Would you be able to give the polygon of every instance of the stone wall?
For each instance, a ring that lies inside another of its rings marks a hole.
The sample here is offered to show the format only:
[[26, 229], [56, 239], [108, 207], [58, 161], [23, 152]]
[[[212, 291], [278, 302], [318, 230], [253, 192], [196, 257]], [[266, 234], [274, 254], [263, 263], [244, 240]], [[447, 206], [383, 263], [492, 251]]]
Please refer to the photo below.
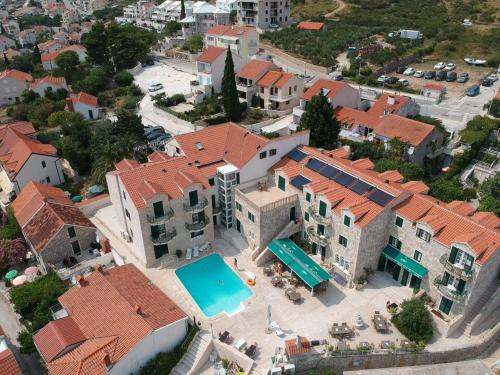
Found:
[[90, 249], [90, 243], [96, 241], [96, 229], [92, 228], [75, 226], [76, 237], [70, 239], [67, 229], [68, 229], [69, 225], [65, 225], [51, 240], [40, 254], [45, 264], [51, 263], [52, 264], [56, 264], [71, 256], [75, 256], [72, 249], [71, 243], [78, 239], [80, 247], [82, 253]]

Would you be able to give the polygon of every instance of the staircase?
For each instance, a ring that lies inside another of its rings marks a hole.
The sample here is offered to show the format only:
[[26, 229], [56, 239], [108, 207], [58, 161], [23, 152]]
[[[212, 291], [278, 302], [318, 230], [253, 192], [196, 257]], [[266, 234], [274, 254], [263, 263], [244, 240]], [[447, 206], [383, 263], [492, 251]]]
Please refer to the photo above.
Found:
[[200, 331], [196, 336], [191, 343], [187, 351], [184, 355], [181, 360], [174, 368], [171, 373], [173, 375], [187, 375], [192, 374], [192, 370], [198, 363], [205, 353], [211, 343], [212, 338], [210, 334], [206, 332]]
[[302, 222], [300, 221], [296, 223], [295, 221], [289, 221], [287, 225], [279, 232], [277, 236], [275, 236], [275, 239], [279, 239], [288, 238], [292, 235], [302, 230]]

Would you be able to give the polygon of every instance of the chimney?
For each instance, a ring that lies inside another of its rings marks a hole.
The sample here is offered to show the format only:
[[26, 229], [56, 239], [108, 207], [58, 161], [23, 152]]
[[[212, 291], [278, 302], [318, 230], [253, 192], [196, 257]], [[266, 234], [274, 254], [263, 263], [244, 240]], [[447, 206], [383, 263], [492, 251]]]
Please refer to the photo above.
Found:
[[299, 351], [302, 347], [301, 337], [298, 334], [296, 338], [296, 344], [298, 350], [299, 348]]
[[99, 264], [96, 264], [95, 269], [96, 267], [96, 271], [101, 272], [103, 271], [103, 265]]
[[85, 283], [85, 277], [82, 275], [78, 275], [76, 279], [77, 282], [80, 287], [83, 287]]
[[138, 315], [142, 315], [142, 311], [140, 306], [136, 304], [134, 307], [135, 311]]
[[74, 112], [75, 111], [74, 108], [73, 103], [71, 98], [66, 98], [66, 104], [67, 108], [70, 112]]
[[391, 106], [395, 104], [395, 97], [391, 95], [389, 95], [387, 99], [387, 104]]
[[105, 351], [104, 354], [103, 362], [104, 361], [106, 367], [108, 368], [112, 365], [109, 353]]

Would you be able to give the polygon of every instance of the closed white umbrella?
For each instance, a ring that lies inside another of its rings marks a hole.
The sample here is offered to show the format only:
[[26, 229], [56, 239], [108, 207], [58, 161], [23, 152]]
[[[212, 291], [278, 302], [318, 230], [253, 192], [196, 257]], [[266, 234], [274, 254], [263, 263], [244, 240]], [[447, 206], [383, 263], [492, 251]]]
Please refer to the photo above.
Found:
[[270, 326], [271, 324], [272, 319], [270, 318], [272, 317], [271, 314], [271, 304], [268, 304], [267, 315], [267, 325]]

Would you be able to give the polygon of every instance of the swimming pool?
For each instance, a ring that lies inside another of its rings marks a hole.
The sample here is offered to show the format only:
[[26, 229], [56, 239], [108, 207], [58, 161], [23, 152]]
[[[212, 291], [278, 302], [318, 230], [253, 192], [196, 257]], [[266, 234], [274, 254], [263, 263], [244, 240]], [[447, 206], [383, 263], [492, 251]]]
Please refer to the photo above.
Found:
[[212, 317], [223, 312], [229, 315], [235, 314], [243, 308], [242, 303], [253, 295], [252, 291], [224, 261], [220, 255], [216, 254], [211, 255], [177, 269], [175, 273], [200, 308], [207, 317]]

